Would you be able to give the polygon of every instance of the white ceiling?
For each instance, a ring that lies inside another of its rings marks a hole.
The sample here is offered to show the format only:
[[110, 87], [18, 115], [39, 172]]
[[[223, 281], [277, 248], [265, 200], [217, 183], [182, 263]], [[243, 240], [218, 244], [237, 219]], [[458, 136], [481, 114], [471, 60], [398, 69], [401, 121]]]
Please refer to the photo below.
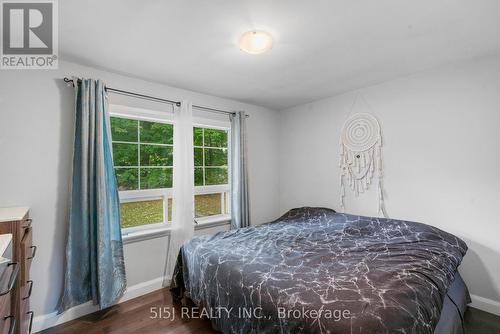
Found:
[[[450, 62], [500, 51], [500, 0], [250, 0], [141, 0], [59, 0], [60, 50], [63, 58], [183, 88], [260, 105], [279, 110]], [[275, 45], [269, 53], [255, 56], [242, 53], [237, 46], [237, 40], [242, 33], [252, 29], [268, 30], [275, 36]]]

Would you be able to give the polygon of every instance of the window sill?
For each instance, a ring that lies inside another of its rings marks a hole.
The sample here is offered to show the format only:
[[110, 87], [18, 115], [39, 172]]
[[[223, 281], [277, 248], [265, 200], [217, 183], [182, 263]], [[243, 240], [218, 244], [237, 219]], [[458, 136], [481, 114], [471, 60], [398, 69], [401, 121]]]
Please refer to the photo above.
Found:
[[163, 228], [151, 229], [147, 229], [140, 231], [131, 232], [121, 236], [122, 238], [123, 244], [127, 244], [156, 238], [158, 238], [170, 235], [171, 227], [161, 227]]
[[212, 216], [200, 218], [196, 218], [195, 221], [195, 230], [197, 230], [214, 227], [218, 226], [229, 225], [231, 221], [231, 219], [230, 215], [218, 215], [216, 216]]
[[[171, 234], [171, 226], [153, 229], [147, 229], [140, 231], [131, 232], [121, 236], [122, 238], [123, 244], [126, 244], [138, 242], [161, 237], [168, 236]], [[231, 217], [228, 215], [221, 215], [217, 216], [213, 216], [209, 217], [197, 218], [194, 227], [195, 231], [219, 226], [230, 225]]]

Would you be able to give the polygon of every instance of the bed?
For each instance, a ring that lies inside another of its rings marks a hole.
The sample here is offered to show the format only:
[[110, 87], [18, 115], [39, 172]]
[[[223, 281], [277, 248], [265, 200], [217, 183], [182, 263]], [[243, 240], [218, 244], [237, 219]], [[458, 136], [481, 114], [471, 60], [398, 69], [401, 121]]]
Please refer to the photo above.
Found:
[[466, 244], [459, 238], [434, 227], [416, 222], [342, 214], [329, 209], [308, 207], [291, 210], [275, 221], [258, 226], [222, 232], [213, 235], [196, 237], [181, 248], [170, 289], [175, 300], [188, 296], [196, 305], [210, 310], [210, 319], [214, 329], [228, 333], [463, 333], [462, 319], [469, 296], [457, 270], [467, 250]]

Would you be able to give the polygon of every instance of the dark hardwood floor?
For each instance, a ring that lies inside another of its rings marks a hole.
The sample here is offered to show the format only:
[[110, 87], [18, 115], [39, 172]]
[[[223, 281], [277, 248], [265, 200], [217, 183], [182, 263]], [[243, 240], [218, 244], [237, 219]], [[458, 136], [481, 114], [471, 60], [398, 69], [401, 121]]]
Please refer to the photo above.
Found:
[[[201, 334], [218, 333], [212, 329], [209, 321], [204, 319], [195, 318], [187, 320], [180, 317], [181, 305], [174, 305], [168, 289], [161, 289], [145, 295], [114, 306], [108, 309], [85, 316], [43, 331], [40, 333], [49, 334], [78, 334], [82, 333], [87, 334], [118, 333], [122, 334], [133, 333], [149, 334], [160, 333], [186, 334], [191, 333]], [[174, 307], [176, 311], [174, 320], [166, 311], [171, 311]], [[159, 308], [162, 309], [162, 318], [154, 318], [155, 314], [159, 314]]]
[[500, 333], [500, 317], [474, 308], [469, 307], [465, 314], [464, 321], [467, 334], [496, 334]]
[[[180, 317], [181, 305], [174, 305], [168, 289], [162, 289], [117, 305], [106, 310], [88, 315], [46, 330], [40, 333], [49, 334], [78, 334], [82, 333], [87, 334], [116, 333], [124, 334], [131, 333], [152, 334], [159, 333], [188, 334], [192, 333], [199, 334], [218, 333], [212, 329], [209, 320], [194, 318], [188, 319]], [[466, 334], [489, 334], [500, 333], [500, 317], [469, 307], [465, 315]], [[176, 311], [174, 319], [166, 312], [172, 312], [173, 307]], [[159, 308], [163, 310], [160, 318], [155, 316], [155, 312], [159, 316]]]

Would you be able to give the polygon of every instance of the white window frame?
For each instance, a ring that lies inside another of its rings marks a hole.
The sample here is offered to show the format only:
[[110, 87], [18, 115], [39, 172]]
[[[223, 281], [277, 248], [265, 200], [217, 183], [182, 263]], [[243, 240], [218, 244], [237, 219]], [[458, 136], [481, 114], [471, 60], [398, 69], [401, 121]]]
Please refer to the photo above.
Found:
[[[195, 195], [216, 194], [220, 193], [221, 199], [221, 210], [222, 214], [195, 218], [195, 222], [198, 224], [209, 224], [222, 221], [229, 221], [231, 217], [230, 203], [231, 199], [231, 155], [231, 128], [229, 120], [225, 121], [215, 120], [195, 117], [193, 123], [193, 128], [195, 127], [208, 129], [227, 130], [228, 142], [227, 146], [228, 158], [228, 184], [222, 185], [195, 186], [194, 193]], [[228, 202], [227, 213], [226, 212], [224, 196], [227, 193]]]
[[[149, 224], [139, 226], [124, 228], [121, 229], [123, 236], [144, 231], [169, 228], [172, 224], [168, 220], [169, 203], [168, 202], [169, 198], [173, 198], [172, 188], [160, 188], [156, 189], [151, 189], [131, 190], [119, 191], [119, 195], [120, 203], [134, 202], [154, 200], [163, 200], [163, 210], [164, 222]], [[109, 113], [111, 117], [118, 117], [142, 121], [147, 121], [168, 124], [173, 124], [173, 114], [171, 113], [133, 107], [114, 104], [110, 104]]]
[[[199, 117], [193, 117], [193, 127], [225, 130], [228, 134], [228, 144], [227, 148], [228, 156], [228, 184], [222, 185], [195, 186], [194, 195], [215, 194], [220, 194], [221, 198], [221, 210], [222, 214], [203, 217], [195, 218], [195, 223], [201, 225], [205, 224], [207, 225], [230, 220], [231, 182], [231, 150], [230, 141], [231, 135], [230, 122]], [[158, 189], [130, 190], [119, 191], [120, 204], [121, 203], [163, 199], [164, 222], [144, 225], [126, 228], [122, 228], [122, 236], [129, 236], [135, 233], [169, 229], [172, 223], [168, 221], [169, 202], [168, 200], [173, 197], [173, 188], [162, 188]], [[109, 113], [111, 117], [117, 117], [170, 124], [173, 124], [173, 113], [166, 111], [158, 111], [115, 104], [110, 104]], [[227, 214], [226, 212], [224, 195], [227, 194]]]

